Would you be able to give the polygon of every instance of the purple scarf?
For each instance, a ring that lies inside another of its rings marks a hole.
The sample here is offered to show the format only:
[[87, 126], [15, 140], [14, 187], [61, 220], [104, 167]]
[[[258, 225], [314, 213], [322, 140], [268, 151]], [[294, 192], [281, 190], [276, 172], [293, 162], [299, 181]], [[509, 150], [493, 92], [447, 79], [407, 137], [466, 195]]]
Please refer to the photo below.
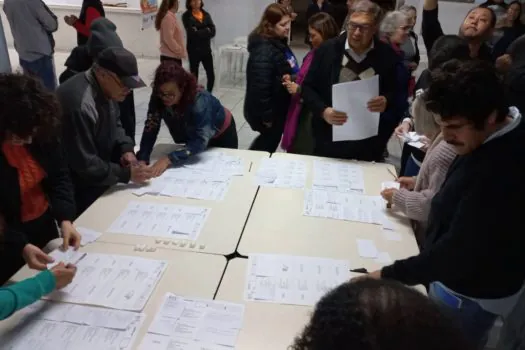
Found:
[[[300, 94], [296, 94], [292, 96], [288, 111], [287, 118], [285, 124], [281, 146], [284, 150], [288, 151], [292, 144], [296, 133], [298, 122], [298, 118], [300, 114], [302, 108], [301, 103], [301, 98]], [[296, 77], [295, 82], [299, 85], [301, 85], [305, 78], [308, 72], [313, 59], [313, 54], [314, 50], [311, 50], [305, 57], [302, 65]]]

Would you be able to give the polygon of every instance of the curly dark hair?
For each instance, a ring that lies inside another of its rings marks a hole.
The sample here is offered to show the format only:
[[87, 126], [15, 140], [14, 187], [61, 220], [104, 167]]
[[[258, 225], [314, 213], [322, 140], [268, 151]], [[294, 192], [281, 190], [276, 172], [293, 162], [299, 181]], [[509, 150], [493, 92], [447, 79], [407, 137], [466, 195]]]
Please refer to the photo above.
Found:
[[[158, 96], [160, 86], [170, 82], [175, 83], [181, 91], [182, 95], [181, 99], [177, 105], [173, 108], [179, 113], [183, 113], [189, 105], [193, 104], [195, 100], [197, 92], [197, 83], [195, 77], [181, 66], [175, 62], [171, 61], [164, 61], [156, 69], [152, 86], [154, 96]], [[159, 107], [163, 104], [159, 97], [157, 100]]]
[[0, 141], [4, 141], [8, 133], [15, 135], [20, 138], [27, 138], [32, 137], [34, 141], [41, 142], [51, 141], [60, 135], [61, 116], [62, 116], [60, 105], [54, 92], [49, 91], [42, 83], [41, 81], [33, 77], [16, 73], [11, 74], [0, 74]]
[[318, 302], [308, 325], [288, 350], [339, 350], [343, 349], [362, 350], [466, 350], [474, 349], [467, 341], [451, 319], [444, 315], [432, 301], [417, 291], [393, 281], [369, 279], [344, 283], [327, 294]]
[[497, 113], [497, 121], [502, 122], [508, 114], [509, 105], [506, 101], [503, 83], [493, 64], [479, 60], [462, 61], [458, 60], [450, 60], [431, 72], [431, 83], [424, 96], [427, 108], [431, 112], [439, 115], [444, 121], [460, 117], [467, 119], [477, 129], [483, 129], [488, 118], [495, 112]]

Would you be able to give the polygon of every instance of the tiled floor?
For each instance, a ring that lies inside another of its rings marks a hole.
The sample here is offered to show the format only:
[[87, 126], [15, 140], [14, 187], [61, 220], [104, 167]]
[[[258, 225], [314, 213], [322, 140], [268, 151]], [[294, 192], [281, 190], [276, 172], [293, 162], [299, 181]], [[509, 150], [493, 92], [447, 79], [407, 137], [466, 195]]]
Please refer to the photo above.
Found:
[[[243, 149], [247, 149], [257, 134], [249, 126], [245, 121], [243, 114], [244, 92], [243, 79], [241, 75], [240, 81], [234, 84], [228, 84], [227, 78], [222, 80], [224, 84], [219, 88], [214, 91], [214, 95], [219, 98], [225, 107], [231, 110], [236, 122], [239, 140], [239, 148]], [[137, 120], [137, 131], [136, 140], [138, 144], [141, 138], [147, 111], [148, 104], [151, 92], [151, 88], [147, 87], [141, 89], [135, 90], [135, 100]], [[149, 86], [155, 70], [159, 63], [157, 59], [138, 58], [140, 75]], [[397, 166], [399, 162], [401, 151], [400, 144], [397, 139], [392, 139], [388, 147], [390, 155], [388, 161]], [[69, 54], [62, 52], [57, 52], [55, 55], [55, 64], [58, 75], [64, 70], [64, 63]], [[171, 143], [172, 140], [166, 127], [162, 127], [158, 138], [157, 143]], [[9, 51], [11, 63], [14, 70], [18, 69], [18, 57], [15, 50], [11, 48]], [[306, 48], [293, 48], [300, 62], [307, 52]], [[200, 75], [200, 83], [205, 85], [205, 75], [203, 71]], [[426, 57], [422, 60], [426, 62]]]

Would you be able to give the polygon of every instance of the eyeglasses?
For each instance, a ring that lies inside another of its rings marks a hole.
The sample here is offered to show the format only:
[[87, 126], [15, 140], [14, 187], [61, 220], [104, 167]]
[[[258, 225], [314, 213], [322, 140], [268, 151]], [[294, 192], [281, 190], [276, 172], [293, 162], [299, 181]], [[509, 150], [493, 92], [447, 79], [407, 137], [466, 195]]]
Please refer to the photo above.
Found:
[[348, 30], [353, 32], [354, 31], [358, 29], [362, 32], [366, 32], [370, 31], [373, 27], [372, 25], [368, 24], [359, 24], [351, 22], [349, 22], [348, 25]]

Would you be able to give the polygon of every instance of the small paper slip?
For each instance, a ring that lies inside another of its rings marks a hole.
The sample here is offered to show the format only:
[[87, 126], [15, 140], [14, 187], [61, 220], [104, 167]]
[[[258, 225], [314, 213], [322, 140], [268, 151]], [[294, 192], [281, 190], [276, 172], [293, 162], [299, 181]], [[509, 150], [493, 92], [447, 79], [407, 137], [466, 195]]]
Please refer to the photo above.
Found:
[[381, 185], [382, 189], [382, 190], [389, 189], [400, 189], [400, 183], [395, 181], [385, 181], [384, 183], [383, 181]]
[[77, 231], [81, 234], [81, 246], [85, 246], [86, 245], [96, 241], [102, 234], [96, 231], [87, 228], [81, 227], [76, 227]]
[[376, 247], [374, 242], [371, 240], [361, 239], [357, 239], [357, 243], [358, 251], [359, 255], [364, 258], [377, 258], [378, 254], [378, 251]]
[[408, 143], [409, 145], [419, 149], [423, 148], [425, 145], [425, 144], [419, 141], [415, 141], [417, 142], [410, 142]]
[[389, 265], [392, 263], [392, 260], [388, 252], [379, 252], [376, 257], [375, 260], [378, 264]]
[[87, 254], [78, 250], [74, 250], [74, 248], [70, 246], [67, 251], [62, 251], [60, 248], [56, 249], [49, 254], [54, 260], [54, 262], [47, 265], [47, 269], [51, 269], [57, 265], [62, 262], [67, 265], [67, 264], [71, 264], [75, 265]]
[[337, 84], [332, 86], [333, 109], [338, 111], [345, 112], [348, 118], [345, 124], [338, 126], [333, 125], [333, 141], [352, 141], [365, 139], [374, 136], [378, 134], [379, 119], [380, 113], [370, 112], [367, 107], [367, 103], [373, 98], [379, 96], [379, 76], [375, 74], [372, 78]]
[[385, 240], [394, 241], [402, 241], [402, 235], [395, 231], [391, 230], [383, 229], [382, 232], [382, 234]]
[[382, 224], [383, 230], [395, 231], [396, 228], [393, 222], [391, 221], [385, 216], [382, 220]]
[[402, 135], [402, 138], [407, 142], [416, 142], [420, 140], [421, 136], [419, 135], [415, 132], [409, 132], [407, 133]]

